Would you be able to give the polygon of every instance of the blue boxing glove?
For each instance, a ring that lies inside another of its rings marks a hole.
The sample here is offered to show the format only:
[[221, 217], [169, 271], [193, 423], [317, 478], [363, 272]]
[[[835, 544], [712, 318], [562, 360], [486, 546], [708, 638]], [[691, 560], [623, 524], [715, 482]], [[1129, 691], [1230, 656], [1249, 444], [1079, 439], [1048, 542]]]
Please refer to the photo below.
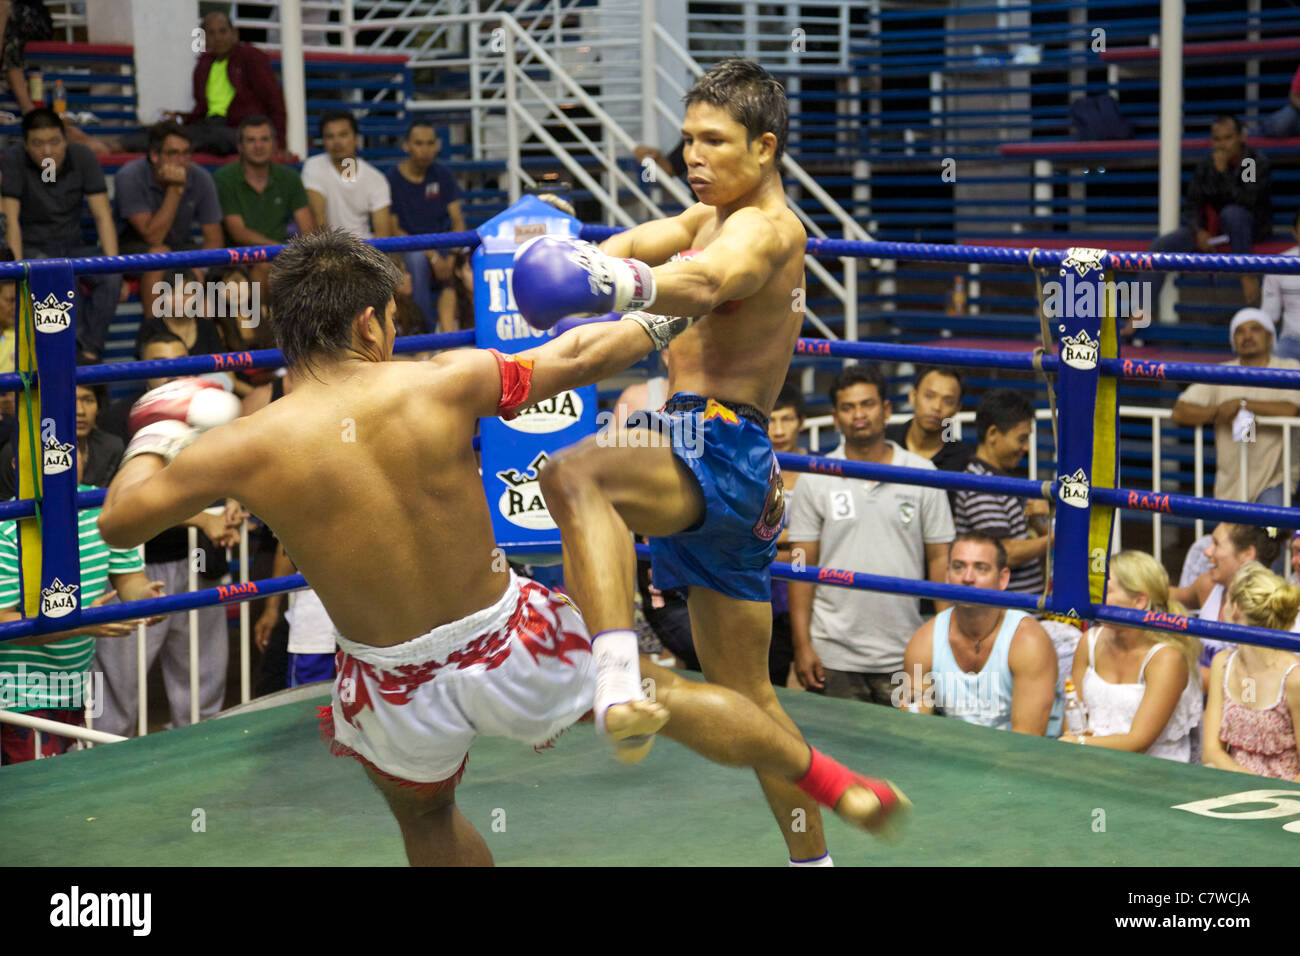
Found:
[[549, 330], [562, 318], [578, 315], [584, 316], [643, 309], [655, 300], [655, 284], [650, 267], [639, 260], [610, 258], [589, 242], [551, 236], [540, 236], [526, 242], [515, 251], [511, 290], [521, 315], [535, 329]]

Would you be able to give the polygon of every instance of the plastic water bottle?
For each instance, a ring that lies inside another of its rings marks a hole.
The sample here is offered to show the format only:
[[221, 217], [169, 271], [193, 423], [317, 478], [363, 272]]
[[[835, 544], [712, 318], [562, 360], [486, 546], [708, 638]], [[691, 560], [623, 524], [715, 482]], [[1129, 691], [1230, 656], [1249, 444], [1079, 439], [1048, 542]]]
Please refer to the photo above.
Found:
[[1064, 716], [1068, 733], [1076, 737], [1081, 737], [1088, 732], [1088, 717], [1074, 684], [1072, 680], [1067, 679], [1065, 683], [1065, 697]]
[[62, 79], [55, 80], [53, 96], [53, 109], [55, 113], [62, 117], [67, 113], [67, 98], [65, 86]]
[[951, 316], [965, 316], [967, 312], [967, 299], [964, 287], [964, 276], [958, 274], [954, 279], [953, 289], [948, 299], [947, 314]]
[[29, 97], [34, 105], [38, 107], [44, 106], [44, 88], [43, 73], [37, 70], [28, 72], [28, 89]]

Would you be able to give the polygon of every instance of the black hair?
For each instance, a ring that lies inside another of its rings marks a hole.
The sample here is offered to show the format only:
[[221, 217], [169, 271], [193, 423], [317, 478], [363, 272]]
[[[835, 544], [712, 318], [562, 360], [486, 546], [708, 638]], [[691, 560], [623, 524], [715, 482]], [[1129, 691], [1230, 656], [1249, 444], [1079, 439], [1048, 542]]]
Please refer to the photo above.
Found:
[[1226, 523], [1228, 528], [1228, 536], [1235, 551], [1240, 552], [1254, 546], [1257, 561], [1266, 567], [1270, 567], [1282, 551], [1284, 541], [1290, 541], [1290, 532], [1274, 528], [1270, 529], [1250, 525]]
[[322, 139], [325, 133], [326, 126], [331, 123], [336, 122], [343, 121], [348, 123], [354, 135], [359, 135], [359, 126], [356, 118], [351, 112], [339, 110], [334, 110], [325, 112], [321, 117], [319, 127]]
[[172, 136], [181, 138], [188, 144], [192, 144], [192, 138], [190, 132], [178, 123], [174, 121], [169, 120], [153, 124], [148, 130], [147, 143], [147, 153], [151, 154], [160, 153], [167, 138]]
[[42, 129], [55, 128], [65, 132], [65, 125], [62, 119], [53, 109], [46, 107], [38, 107], [28, 112], [22, 117], [21, 126], [22, 138], [26, 140], [30, 132]]
[[1008, 555], [1004, 546], [999, 539], [983, 532], [975, 531], [958, 533], [953, 542], [953, 548], [957, 543], [968, 542], [986, 544], [991, 544], [996, 550], [996, 565], [999, 571], [1009, 567]]
[[730, 57], [720, 61], [699, 77], [682, 99], [686, 106], [701, 103], [724, 109], [747, 130], [747, 144], [769, 132], [773, 133], [777, 141], [773, 160], [779, 164], [787, 142], [789, 126], [788, 104], [784, 88], [767, 71], [752, 61], [739, 57]]
[[1239, 134], [1243, 131], [1243, 127], [1240, 121], [1235, 115], [1225, 113], [1217, 116], [1211, 124], [1211, 129], [1215, 126], [1225, 123], [1231, 123], [1235, 131]]
[[415, 128], [422, 127], [429, 128], [434, 134], [436, 140], [438, 138], [437, 131], [432, 121], [428, 119], [415, 119], [408, 126], [403, 136], [403, 140], [408, 140]]
[[238, 134], [241, 141], [243, 133], [246, 128], [265, 126], [270, 127], [273, 138], [275, 135], [275, 127], [273, 122], [270, 118], [263, 114], [257, 113], [252, 113], [244, 117], [238, 125]]
[[845, 368], [834, 379], [828, 391], [832, 409], [836, 408], [838, 393], [842, 390], [857, 384], [866, 384], [876, 386], [879, 398], [882, 403], [889, 399], [886, 392], [887, 386], [885, 378], [876, 365], [868, 364], [856, 364]]
[[913, 387], [919, 390], [923, 381], [927, 375], [934, 373], [952, 378], [957, 382], [960, 394], [964, 389], [964, 384], [960, 374], [956, 369], [945, 366], [924, 365], [917, 367], [913, 379]]
[[272, 331], [288, 367], [309, 372], [314, 358], [337, 356], [351, 345], [353, 321], [368, 308], [373, 308], [381, 324], [402, 277], [388, 257], [359, 238], [338, 228], [295, 237], [271, 263], [269, 298]]
[[139, 344], [139, 355], [143, 355], [145, 349], [151, 344], [168, 343], [177, 343], [181, 344], [188, 354], [188, 348], [182, 338], [174, 333], [164, 329], [160, 329], [148, 334]]
[[992, 390], [985, 394], [978, 404], [975, 416], [975, 424], [977, 443], [984, 443], [989, 428], [996, 427], [1001, 432], [1006, 433], [1024, 422], [1034, 420], [1034, 405], [1021, 391], [1004, 388]]
[[780, 391], [773, 407], [773, 412], [779, 409], [788, 408], [793, 408], [798, 419], [802, 420], [806, 418], [806, 406], [804, 398], [798, 386], [793, 383], [786, 383]]

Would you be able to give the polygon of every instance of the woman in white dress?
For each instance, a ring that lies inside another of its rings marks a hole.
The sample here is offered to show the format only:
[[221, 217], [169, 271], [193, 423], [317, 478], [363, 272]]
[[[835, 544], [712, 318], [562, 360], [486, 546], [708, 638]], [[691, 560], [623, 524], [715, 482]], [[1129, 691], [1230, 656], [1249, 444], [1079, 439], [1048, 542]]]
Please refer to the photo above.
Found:
[[[1194, 760], [1192, 734], [1202, 718], [1202, 698], [1198, 661], [1200, 642], [1191, 635], [1102, 624], [1089, 630], [1077, 648], [1071, 674], [1089, 717], [1088, 732], [1079, 738], [1067, 733], [1060, 740], [1113, 749], [1126, 750], [1184, 762]], [[1184, 614], [1182, 605], [1171, 599], [1167, 572], [1151, 555], [1136, 551], [1125, 551], [1111, 557], [1105, 604], [1137, 610]]]

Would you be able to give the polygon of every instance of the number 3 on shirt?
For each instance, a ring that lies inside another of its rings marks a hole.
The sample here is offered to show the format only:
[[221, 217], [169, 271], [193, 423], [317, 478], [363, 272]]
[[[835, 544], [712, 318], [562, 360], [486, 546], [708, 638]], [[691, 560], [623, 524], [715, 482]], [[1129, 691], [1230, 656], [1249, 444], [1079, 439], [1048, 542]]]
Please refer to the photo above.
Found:
[[855, 511], [852, 493], [848, 490], [832, 491], [830, 495], [831, 518], [835, 520], [851, 519], [855, 517]]

